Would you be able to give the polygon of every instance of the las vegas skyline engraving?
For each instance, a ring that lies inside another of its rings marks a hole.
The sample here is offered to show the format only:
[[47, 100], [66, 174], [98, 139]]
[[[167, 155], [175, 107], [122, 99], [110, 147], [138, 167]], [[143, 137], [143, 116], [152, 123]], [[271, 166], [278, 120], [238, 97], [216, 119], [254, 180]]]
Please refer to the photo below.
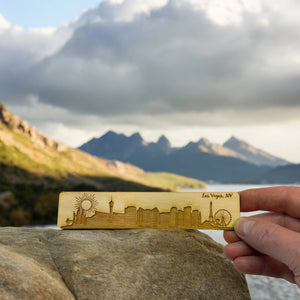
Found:
[[[232, 229], [233, 214], [227, 206], [221, 207], [215, 202], [225, 199], [222, 203], [226, 203], [226, 198], [234, 198], [236, 193], [201, 193], [201, 209], [194, 209], [192, 205], [179, 206], [181, 205], [174, 206], [172, 202], [169, 210], [164, 209], [161, 211], [158, 204], [151, 207], [149, 205], [143, 205], [143, 201], [136, 201], [139, 205], [124, 205], [123, 210], [120, 207], [120, 202], [117, 210], [114, 209], [122, 193], [106, 193], [106, 199], [96, 199], [96, 193], [88, 192], [80, 192], [74, 194], [72, 212], [59, 226], [66, 229], [87, 228], [159, 228], [164, 229], [171, 228], [194, 229]], [[142, 200], [144, 195], [148, 193], [130, 193], [136, 197], [140, 194]], [[106, 205], [106, 209], [99, 209], [99, 202], [101, 202], [102, 207]], [[175, 194], [173, 193], [163, 193], [165, 198], [169, 194]], [[187, 193], [189, 197], [193, 193]], [[149, 193], [154, 197], [154, 193]], [[184, 193], [176, 193], [182, 195]], [[218, 206], [215, 210], [214, 206]]]

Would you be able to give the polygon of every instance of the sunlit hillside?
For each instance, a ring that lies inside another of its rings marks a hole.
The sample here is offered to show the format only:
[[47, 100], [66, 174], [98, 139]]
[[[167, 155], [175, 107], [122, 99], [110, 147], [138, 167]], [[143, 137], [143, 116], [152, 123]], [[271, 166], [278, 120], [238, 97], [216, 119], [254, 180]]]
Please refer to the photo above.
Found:
[[[57, 206], [57, 193], [62, 190], [139, 191], [171, 190], [188, 187], [205, 187], [204, 183], [198, 180], [167, 173], [148, 173], [137, 167], [125, 163], [97, 158], [79, 150], [68, 147], [47, 137], [28, 124], [27, 122], [12, 114], [5, 106], [0, 105], [0, 168], [1, 172], [0, 187], [1, 191], [12, 191], [12, 198], [6, 212], [11, 213], [15, 208], [14, 218], [24, 219], [31, 223], [32, 216], [36, 214], [40, 215], [43, 209], [48, 210], [48, 206], [54, 207], [52, 217], [55, 211], [54, 201]], [[53, 195], [46, 200], [45, 195]], [[4, 217], [9, 220], [9, 215]], [[40, 208], [36, 209], [37, 203]], [[26, 214], [31, 214], [28, 218]]]

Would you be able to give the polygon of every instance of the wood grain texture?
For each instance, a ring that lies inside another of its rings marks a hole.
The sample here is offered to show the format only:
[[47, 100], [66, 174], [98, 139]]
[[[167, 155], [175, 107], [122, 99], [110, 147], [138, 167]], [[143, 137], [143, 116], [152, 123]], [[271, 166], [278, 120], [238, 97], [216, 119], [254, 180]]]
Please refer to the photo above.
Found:
[[192, 229], [211, 229], [232, 230], [234, 221], [240, 216], [240, 207], [239, 194], [230, 192], [223, 193], [217, 192], [181, 193], [157, 192], [62, 192], [59, 197], [58, 222], [58, 227], [69, 229], [84, 228], [88, 229], [99, 228], [159, 228], [165, 229], [169, 228]]

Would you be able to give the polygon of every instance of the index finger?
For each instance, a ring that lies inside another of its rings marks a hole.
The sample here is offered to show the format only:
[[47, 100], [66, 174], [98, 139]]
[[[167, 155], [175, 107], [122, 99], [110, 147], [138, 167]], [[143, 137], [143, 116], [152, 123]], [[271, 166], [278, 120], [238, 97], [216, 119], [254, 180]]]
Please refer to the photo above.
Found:
[[277, 187], [273, 187], [253, 189], [245, 190], [240, 192], [240, 207], [242, 212], [254, 211], [259, 210], [263, 210], [277, 212], [286, 214], [293, 217], [300, 218], [300, 187], [290, 186], [281, 186]]

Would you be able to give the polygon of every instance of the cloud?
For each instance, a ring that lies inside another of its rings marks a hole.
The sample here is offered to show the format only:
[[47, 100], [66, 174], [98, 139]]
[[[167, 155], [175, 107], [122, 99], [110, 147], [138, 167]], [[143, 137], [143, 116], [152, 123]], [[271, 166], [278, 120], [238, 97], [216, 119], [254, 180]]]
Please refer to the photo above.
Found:
[[[124, 1], [102, 1], [98, 7], [89, 9], [78, 19], [67, 26], [53, 30], [33, 30], [29, 32], [14, 28], [0, 18], [0, 34], [3, 42], [0, 46], [0, 66], [2, 71], [0, 77], [0, 98], [15, 105], [34, 105], [27, 99], [36, 99], [35, 104], [50, 105], [70, 114], [81, 116], [80, 120], [95, 120], [94, 117], [114, 123], [151, 124], [176, 124], [231, 125], [264, 123], [297, 118], [300, 107], [299, 97], [300, 91], [299, 79], [300, 73], [300, 22], [296, 13], [300, 5], [293, 1], [225, 1], [155, 1], [128, 0]], [[63, 121], [63, 113], [56, 115]], [[75, 119], [68, 122], [75, 124]]]
[[11, 25], [0, 13], [0, 29], [1, 31], [4, 30], [8, 29]]

